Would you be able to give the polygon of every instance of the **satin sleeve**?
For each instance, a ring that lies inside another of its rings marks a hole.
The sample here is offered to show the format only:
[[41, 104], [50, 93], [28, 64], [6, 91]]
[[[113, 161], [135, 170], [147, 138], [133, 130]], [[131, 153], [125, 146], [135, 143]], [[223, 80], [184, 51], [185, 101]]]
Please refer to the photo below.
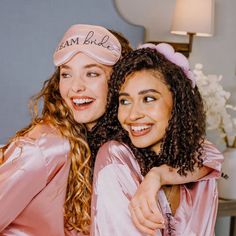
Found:
[[[135, 227], [131, 219], [131, 216], [128, 207], [130, 201], [136, 190], [143, 178], [140, 172], [140, 168], [131, 151], [124, 145], [115, 141], [110, 141], [101, 147], [96, 158], [93, 181], [92, 210], [92, 223], [90, 236], [106, 236], [110, 235], [115, 236], [133, 235], [138, 236], [144, 235]], [[158, 231], [156, 235], [162, 235]]]
[[223, 154], [210, 142], [206, 140], [205, 141], [203, 145], [203, 150], [204, 150], [202, 158], [203, 158], [203, 165], [212, 169], [207, 175], [200, 179], [198, 180], [207, 180], [213, 178], [219, 178], [221, 174], [221, 169], [224, 158]]
[[37, 193], [39, 193], [47, 183], [47, 179], [48, 173], [46, 166], [45, 160], [46, 159], [42, 158], [42, 153], [38, 145], [34, 142], [30, 142], [29, 140], [22, 139], [15, 142], [11, 143], [6, 152], [6, 159], [4, 163], [0, 166], [0, 232], [10, 224], [22, 211]]

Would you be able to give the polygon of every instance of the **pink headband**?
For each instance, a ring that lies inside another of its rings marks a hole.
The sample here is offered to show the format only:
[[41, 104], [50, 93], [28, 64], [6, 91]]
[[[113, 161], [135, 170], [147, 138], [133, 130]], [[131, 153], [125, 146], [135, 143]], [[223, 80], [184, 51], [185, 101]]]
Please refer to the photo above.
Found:
[[105, 28], [100, 26], [91, 25], [77, 24], [78, 25], [73, 25], [67, 30], [53, 55], [54, 63], [57, 67], [67, 62], [75, 55], [79, 52], [82, 52], [91, 57], [101, 64], [110, 65], [114, 65], [119, 59], [121, 55], [121, 46], [117, 38]]
[[174, 51], [174, 48], [170, 45], [166, 43], [160, 43], [156, 45], [149, 43], [145, 44], [144, 44], [138, 47], [138, 49], [143, 48], [150, 48], [155, 49], [166, 57], [168, 60], [177, 65], [181, 68], [187, 77], [187, 78], [191, 80], [192, 84], [193, 89], [194, 88], [196, 84], [196, 80], [194, 76], [194, 75], [190, 69], [189, 62], [187, 58], [182, 54]]

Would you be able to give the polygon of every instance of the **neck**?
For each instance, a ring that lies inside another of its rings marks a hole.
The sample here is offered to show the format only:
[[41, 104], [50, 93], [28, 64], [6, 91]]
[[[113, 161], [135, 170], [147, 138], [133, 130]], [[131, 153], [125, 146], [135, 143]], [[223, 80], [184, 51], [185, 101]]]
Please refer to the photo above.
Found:
[[156, 144], [151, 147], [152, 152], [153, 151], [158, 155], [160, 153], [161, 145], [160, 143]]

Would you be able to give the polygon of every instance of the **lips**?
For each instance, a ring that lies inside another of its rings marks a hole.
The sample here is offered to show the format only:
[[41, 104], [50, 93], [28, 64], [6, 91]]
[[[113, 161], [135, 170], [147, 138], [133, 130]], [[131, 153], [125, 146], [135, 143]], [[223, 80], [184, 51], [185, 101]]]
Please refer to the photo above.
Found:
[[133, 124], [129, 125], [130, 127], [130, 132], [132, 136], [137, 137], [145, 135], [151, 131], [152, 125], [153, 124]]
[[87, 109], [94, 103], [95, 99], [90, 97], [82, 96], [84, 97], [71, 97], [71, 99], [72, 105], [75, 110], [83, 110]]

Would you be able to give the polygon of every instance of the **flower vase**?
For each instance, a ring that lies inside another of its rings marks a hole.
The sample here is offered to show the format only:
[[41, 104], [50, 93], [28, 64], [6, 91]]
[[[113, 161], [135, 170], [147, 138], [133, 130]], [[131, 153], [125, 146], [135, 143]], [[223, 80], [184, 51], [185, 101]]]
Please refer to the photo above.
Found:
[[227, 175], [227, 177], [226, 178], [220, 177], [220, 179], [218, 181], [218, 185], [219, 197], [225, 199], [236, 199], [236, 189], [235, 185], [236, 181], [236, 148], [227, 148], [223, 153], [224, 157], [224, 161], [222, 167], [222, 171], [223, 175]]

